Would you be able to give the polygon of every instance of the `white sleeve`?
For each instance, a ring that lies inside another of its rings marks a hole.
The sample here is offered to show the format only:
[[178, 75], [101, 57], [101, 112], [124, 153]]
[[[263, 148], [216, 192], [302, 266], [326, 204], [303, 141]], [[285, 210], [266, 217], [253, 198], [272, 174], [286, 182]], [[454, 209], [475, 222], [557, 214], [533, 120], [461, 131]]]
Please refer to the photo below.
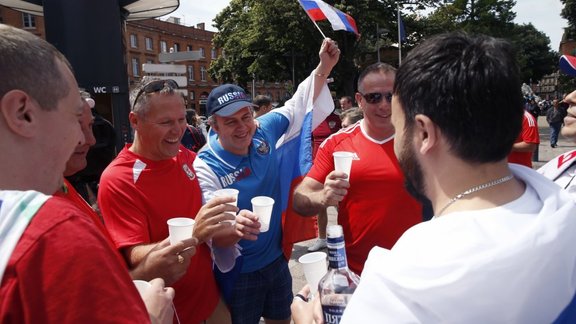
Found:
[[201, 159], [197, 157], [194, 161], [193, 166], [200, 185], [202, 192], [203, 199], [202, 204], [204, 204], [212, 198], [215, 190], [222, 189], [219, 181], [217, 176], [206, 162]]
[[[196, 158], [193, 164], [202, 192], [203, 199], [202, 203], [203, 205], [212, 198], [215, 191], [222, 188], [216, 174], [212, 170], [205, 161], [199, 158]], [[236, 244], [236, 245], [228, 247], [217, 247], [212, 245], [212, 239], [211, 241], [206, 242], [211, 249], [212, 259], [221, 272], [225, 273], [231, 270], [234, 266], [236, 258], [240, 255], [240, 246]]]
[[287, 142], [298, 135], [302, 127], [307, 111], [312, 110], [312, 129], [314, 129], [331, 114], [334, 109], [334, 103], [328, 87], [325, 81], [322, 89], [315, 101], [313, 101], [314, 91], [314, 83], [316, 79], [312, 73], [299, 85], [297, 90], [291, 99], [287, 101], [283, 107], [271, 111], [284, 115], [291, 122], [283, 138], [283, 142]]

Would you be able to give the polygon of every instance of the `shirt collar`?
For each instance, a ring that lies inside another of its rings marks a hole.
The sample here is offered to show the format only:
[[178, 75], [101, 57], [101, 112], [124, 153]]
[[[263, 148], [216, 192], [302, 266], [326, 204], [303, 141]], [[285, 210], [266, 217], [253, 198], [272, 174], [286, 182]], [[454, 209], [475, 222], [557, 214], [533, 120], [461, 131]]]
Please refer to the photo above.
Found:
[[[218, 160], [219, 160], [228, 166], [235, 169], [241, 162], [246, 156], [234, 154], [225, 150], [222, 146], [218, 140], [218, 135], [211, 128], [208, 135], [208, 144], [210, 149]], [[250, 147], [250, 152], [252, 149]]]

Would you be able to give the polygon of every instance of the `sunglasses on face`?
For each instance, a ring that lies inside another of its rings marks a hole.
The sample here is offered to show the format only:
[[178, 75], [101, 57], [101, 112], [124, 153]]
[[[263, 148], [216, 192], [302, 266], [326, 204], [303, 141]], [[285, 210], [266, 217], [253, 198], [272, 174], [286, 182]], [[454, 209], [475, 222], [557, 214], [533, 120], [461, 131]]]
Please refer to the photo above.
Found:
[[148, 94], [160, 91], [166, 87], [168, 87], [172, 89], [178, 89], [178, 85], [175, 80], [168, 79], [166, 80], [155, 80], [150, 82], [141, 88], [139, 92], [137, 94], [134, 101], [134, 104], [136, 104], [139, 98], [143, 93]]
[[377, 104], [381, 102], [384, 98], [390, 105], [392, 98], [393, 94], [391, 92], [379, 93], [381, 92], [376, 92], [374, 93], [368, 93], [364, 94], [360, 93], [365, 100], [370, 104]]

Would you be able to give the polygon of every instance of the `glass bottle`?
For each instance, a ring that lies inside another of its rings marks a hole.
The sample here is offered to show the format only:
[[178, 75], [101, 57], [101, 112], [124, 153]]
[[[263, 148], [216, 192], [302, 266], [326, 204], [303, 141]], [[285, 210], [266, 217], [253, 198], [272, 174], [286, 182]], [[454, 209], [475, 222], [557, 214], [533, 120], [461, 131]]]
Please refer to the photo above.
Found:
[[335, 324], [339, 323], [343, 313], [352, 295], [360, 281], [360, 277], [349, 269], [347, 263], [344, 239], [342, 226], [338, 225], [330, 225], [327, 230], [327, 242], [329, 266], [328, 273], [319, 281], [319, 292], [325, 324]]

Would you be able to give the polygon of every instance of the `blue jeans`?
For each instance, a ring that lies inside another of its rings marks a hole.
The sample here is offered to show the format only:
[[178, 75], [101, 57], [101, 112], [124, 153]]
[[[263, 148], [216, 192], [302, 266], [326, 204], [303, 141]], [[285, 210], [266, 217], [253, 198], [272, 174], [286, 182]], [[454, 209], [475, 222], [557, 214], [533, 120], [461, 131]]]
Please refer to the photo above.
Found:
[[550, 125], [549, 125], [551, 130], [550, 135], [550, 144], [554, 146], [556, 145], [558, 140], [558, 136], [560, 132], [562, 124], [562, 122], [557, 122], [559, 123], [550, 123]]

